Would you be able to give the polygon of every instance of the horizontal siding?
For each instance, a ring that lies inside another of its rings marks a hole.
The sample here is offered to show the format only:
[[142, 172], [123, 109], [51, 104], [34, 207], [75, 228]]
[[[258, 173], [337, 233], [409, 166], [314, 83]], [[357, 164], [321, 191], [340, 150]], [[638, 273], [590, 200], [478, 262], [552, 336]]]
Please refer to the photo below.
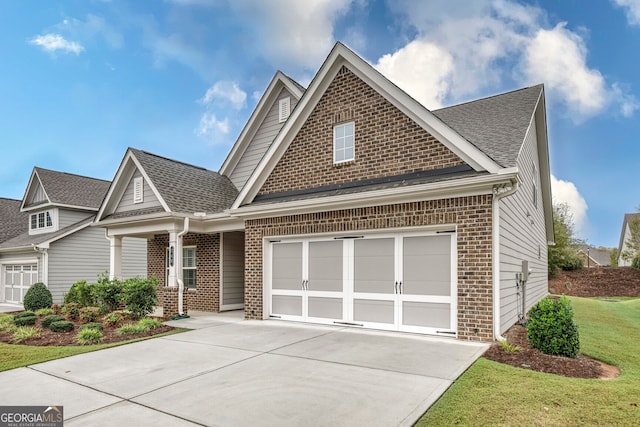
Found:
[[294, 109], [297, 104], [297, 99], [290, 94], [284, 87], [272, 105], [263, 122], [259, 127], [255, 135], [249, 144], [238, 163], [230, 175], [230, 179], [238, 189], [242, 188], [273, 141], [280, 130], [284, 123], [279, 123], [279, 100], [290, 96], [290, 112]]
[[134, 198], [134, 179], [143, 175], [137, 170], [136, 171], [130, 180], [124, 193], [115, 210], [116, 213], [151, 208], [161, 206], [160, 200], [158, 200], [146, 179], [143, 179], [143, 202], [134, 204], [133, 202]]
[[122, 274], [124, 279], [129, 278], [145, 278], [147, 274], [147, 240], [143, 238], [124, 237], [122, 244]]
[[58, 213], [59, 217], [58, 221], [60, 230], [66, 227], [77, 223], [89, 217], [94, 215], [96, 213], [89, 212], [77, 211], [65, 209], [58, 209]]
[[222, 305], [239, 304], [244, 304], [244, 232], [223, 233], [223, 250], [222, 254], [223, 258], [222, 268], [223, 292], [222, 299], [223, 297]]
[[522, 260], [528, 261], [531, 272], [525, 288], [527, 310], [548, 293], [547, 260], [547, 247], [542, 197], [539, 177], [537, 181], [537, 208], [533, 203], [533, 166], [536, 171], [540, 171], [538, 156], [535, 122], [533, 123], [525, 139], [524, 145], [517, 162], [517, 166], [523, 179], [516, 193], [501, 200], [500, 205], [500, 320], [500, 333], [504, 332], [518, 320], [518, 304], [516, 280], [516, 274], [522, 270]]

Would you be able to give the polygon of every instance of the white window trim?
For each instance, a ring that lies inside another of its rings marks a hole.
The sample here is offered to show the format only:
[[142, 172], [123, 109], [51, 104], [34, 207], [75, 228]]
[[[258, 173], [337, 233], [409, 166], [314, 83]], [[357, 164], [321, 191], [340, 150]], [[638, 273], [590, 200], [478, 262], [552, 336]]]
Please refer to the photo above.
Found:
[[282, 123], [286, 121], [290, 114], [290, 97], [286, 97], [279, 100], [279, 109], [278, 107], [279, 115], [279, 123]]
[[[191, 246], [183, 246], [183, 262], [182, 269], [183, 271], [181, 276], [184, 283], [184, 270], [196, 270], [196, 278], [197, 276], [197, 248], [196, 244]], [[184, 251], [187, 249], [194, 249], [196, 252], [196, 265], [193, 267], [184, 267]], [[166, 272], [165, 277], [165, 287], [168, 283], [169, 271], [169, 247], [167, 247], [165, 253], [165, 268]], [[197, 280], [194, 286], [190, 287], [185, 284], [185, 289], [197, 289]]]
[[142, 203], [144, 200], [144, 184], [143, 177], [135, 177], [133, 180], [133, 203], [135, 204]]
[[[355, 121], [351, 121], [342, 123], [333, 126], [333, 160], [334, 164], [339, 164], [354, 161], [355, 159]], [[337, 151], [336, 146], [336, 131], [338, 128], [346, 126], [350, 124], [353, 126], [353, 146], [352, 144], [353, 151], [353, 155], [351, 158], [347, 158], [340, 160], [336, 160], [336, 155]]]
[[[29, 234], [39, 234], [46, 233], [54, 231], [58, 229], [58, 220], [57, 209], [48, 209], [50, 210], [41, 211], [30, 214], [28, 221]], [[44, 226], [40, 227], [39, 224], [39, 215], [44, 215]], [[32, 221], [35, 215], [36, 219], [36, 228], [32, 228]], [[51, 225], [47, 225], [46, 219], [48, 214], [51, 221]]]

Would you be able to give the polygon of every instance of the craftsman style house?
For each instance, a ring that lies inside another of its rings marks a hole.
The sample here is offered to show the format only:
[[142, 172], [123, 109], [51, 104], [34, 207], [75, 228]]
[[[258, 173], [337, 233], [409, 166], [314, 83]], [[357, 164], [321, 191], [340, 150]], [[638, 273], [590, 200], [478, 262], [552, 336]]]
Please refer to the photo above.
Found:
[[[0, 214], [3, 222], [0, 228], [0, 302], [21, 304], [25, 293], [36, 282], [44, 282], [51, 292], [55, 303], [62, 303], [65, 294], [74, 282], [81, 280], [96, 280], [97, 276], [109, 270], [109, 244], [103, 229], [91, 227], [97, 211], [109, 187], [109, 182], [101, 180], [44, 169], [36, 167], [32, 172], [23, 200], [0, 199]], [[125, 245], [125, 267], [122, 271], [125, 277], [137, 277], [146, 275], [146, 241], [141, 239], [127, 239]]]
[[144, 237], [148, 243], [148, 273], [162, 282], [162, 301], [165, 317], [190, 310], [216, 311], [243, 308], [246, 318], [270, 318], [432, 334], [486, 342], [498, 337], [547, 292], [547, 245], [553, 238], [544, 88], [539, 85], [434, 111], [426, 109], [345, 46], [338, 42], [306, 90], [280, 72], [275, 75], [218, 173], [134, 149], [128, 149], [97, 216], [97, 225], [105, 228], [111, 243], [111, 274], [121, 276], [123, 259], [121, 242], [124, 237]]

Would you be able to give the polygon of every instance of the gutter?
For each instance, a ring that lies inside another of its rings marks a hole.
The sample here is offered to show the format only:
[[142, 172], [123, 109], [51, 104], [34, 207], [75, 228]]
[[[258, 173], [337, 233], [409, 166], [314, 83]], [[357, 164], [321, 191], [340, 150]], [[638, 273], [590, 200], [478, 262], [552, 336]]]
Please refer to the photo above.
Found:
[[42, 255], [42, 280], [38, 281], [44, 282], [48, 289], [48, 244], [44, 245], [41, 247], [35, 244], [31, 244], [34, 251]]
[[499, 203], [501, 199], [512, 195], [518, 191], [518, 180], [512, 180], [510, 184], [505, 184], [493, 187], [492, 214], [492, 260], [493, 292], [493, 322], [494, 338], [498, 341], [505, 341], [505, 339], [500, 333], [500, 250]]
[[178, 290], [178, 316], [184, 316], [183, 303], [183, 297], [184, 283], [182, 279], [183, 256], [182, 251], [183, 246], [182, 241], [183, 236], [188, 233], [189, 229], [189, 217], [184, 217], [184, 223], [183, 230], [176, 235], [176, 240], [180, 242], [179, 248], [181, 252], [175, 255], [177, 259], [179, 256], [180, 261], [179, 265], [175, 267], [179, 267], [179, 272], [177, 272]]

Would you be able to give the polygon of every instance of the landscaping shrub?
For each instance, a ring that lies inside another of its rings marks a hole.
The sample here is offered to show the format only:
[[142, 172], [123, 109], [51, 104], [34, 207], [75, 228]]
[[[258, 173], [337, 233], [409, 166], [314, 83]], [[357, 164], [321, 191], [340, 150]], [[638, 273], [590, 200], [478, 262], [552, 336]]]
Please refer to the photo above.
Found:
[[80, 309], [79, 310], [79, 317], [81, 321], [86, 323], [89, 322], [94, 322], [97, 320], [100, 313], [100, 309], [97, 307], [85, 307]]
[[145, 318], [140, 320], [137, 324], [142, 328], [146, 329], [147, 330], [155, 329], [162, 326], [162, 322], [157, 319], [153, 318]]
[[31, 311], [26, 311], [16, 315], [15, 314], [13, 321], [16, 326], [24, 326], [33, 325], [36, 323], [37, 317], [35, 313]]
[[0, 313], [0, 331], [10, 331], [13, 327], [14, 329], [13, 319], [14, 319], [13, 315], [6, 314], [4, 313]]
[[635, 256], [632, 261], [631, 267], [635, 269], [640, 269], [640, 255]]
[[97, 329], [87, 328], [83, 329], [81, 328], [77, 334], [75, 339], [77, 343], [82, 345], [95, 344], [99, 343], [102, 339], [102, 331]]
[[27, 310], [31, 310], [33, 311], [44, 308], [49, 308], [52, 306], [53, 302], [51, 293], [44, 283], [38, 282], [31, 286], [28, 290], [24, 296], [23, 301], [24, 308]]
[[104, 329], [104, 328], [103, 324], [94, 322], [92, 322], [80, 326], [79, 331], [81, 331], [87, 329], [94, 329], [102, 332]]
[[36, 310], [36, 312], [35, 312], [38, 317], [50, 315], [55, 313], [55, 311], [51, 308], [44, 308], [42, 309]]
[[61, 307], [57, 304], [53, 304], [51, 307], [52, 311], [53, 309], [54, 314], [60, 314], [61, 312]]
[[41, 331], [39, 328], [31, 326], [20, 326], [13, 331], [11, 339], [12, 343], [19, 343], [27, 339], [40, 336]]
[[529, 312], [529, 318], [527, 326], [528, 338], [531, 345], [536, 348], [547, 354], [558, 355], [574, 358], [578, 357], [580, 346], [578, 329], [573, 319], [573, 312], [570, 301], [564, 296], [558, 299], [556, 298], [546, 298], [538, 302]]
[[121, 304], [121, 299], [120, 295], [122, 292], [123, 284], [117, 279], [110, 279], [104, 275], [99, 277], [98, 284], [92, 285], [92, 293], [95, 299], [95, 303], [99, 306], [102, 313], [107, 313], [118, 309]]
[[95, 304], [92, 286], [85, 281], [78, 281], [73, 284], [64, 298], [64, 303], [78, 303], [80, 307], [84, 307], [91, 306]]
[[71, 302], [73, 303], [69, 303], [62, 306], [61, 311], [62, 314], [71, 320], [76, 320], [79, 318], [80, 312], [80, 308], [78, 303], [77, 303]]
[[44, 317], [41, 322], [41, 326], [44, 327], [49, 328], [52, 323], [54, 322], [66, 320], [63, 316], [57, 315], [50, 315], [45, 317]]
[[568, 271], [578, 270], [583, 268], [583, 262], [580, 258], [576, 257], [570, 257], [566, 259], [565, 258], [564, 262], [561, 267], [563, 270]]
[[49, 327], [52, 331], [57, 332], [69, 332], [73, 330], [74, 329], [74, 325], [71, 321], [62, 320], [60, 321], [52, 322]]
[[103, 323], [107, 326], [111, 327], [120, 325], [122, 321], [123, 321], [125, 317], [123, 313], [119, 311], [115, 311], [108, 314], [103, 317]]
[[131, 278], [122, 283], [122, 290], [120, 297], [125, 306], [131, 313], [134, 318], [137, 319], [144, 317], [153, 311], [155, 305], [157, 305], [157, 289], [158, 283], [157, 279], [147, 279]]

